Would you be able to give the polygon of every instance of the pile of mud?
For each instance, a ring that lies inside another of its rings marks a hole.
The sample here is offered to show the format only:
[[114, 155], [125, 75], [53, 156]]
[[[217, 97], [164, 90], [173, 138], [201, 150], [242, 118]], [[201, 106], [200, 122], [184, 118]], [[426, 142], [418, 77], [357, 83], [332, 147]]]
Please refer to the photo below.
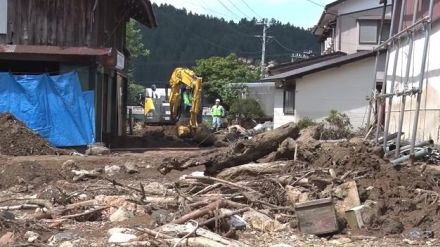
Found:
[[438, 202], [440, 190], [439, 185], [439, 178], [434, 174], [422, 171], [422, 165], [395, 167], [387, 160], [381, 158], [373, 144], [367, 141], [353, 140], [336, 144], [326, 144], [317, 145], [315, 149], [308, 150], [309, 158], [314, 168], [333, 168], [338, 178], [344, 176], [356, 181], [362, 204], [369, 204], [368, 216], [364, 220], [369, 229], [380, 229], [383, 234], [399, 234], [403, 232], [407, 233], [416, 230], [420, 232], [432, 232], [440, 235], [440, 217], [438, 213], [440, 209]]
[[52, 148], [46, 140], [36, 133], [31, 130], [25, 126], [25, 124], [18, 120], [12, 115], [8, 113], [0, 113], [0, 155], [20, 156], [41, 155], [50, 155], [58, 153], [56, 149]]
[[[417, 162], [413, 165], [393, 166], [389, 160], [383, 158], [383, 153], [380, 147], [375, 146], [373, 142], [356, 137], [346, 141], [331, 142], [316, 140], [315, 129], [311, 128], [302, 131], [300, 136], [296, 141], [298, 148], [297, 161], [286, 159], [276, 159], [285, 161], [290, 165], [286, 169], [278, 173], [257, 176], [253, 175], [242, 175], [234, 178], [234, 182], [245, 181], [255, 189], [266, 195], [264, 201], [281, 206], [289, 206], [288, 202], [282, 199], [286, 194], [286, 190], [275, 180], [284, 183], [283, 177], [289, 177], [294, 178], [286, 183], [289, 184], [295, 183], [296, 188], [308, 194], [308, 200], [332, 197], [337, 201], [344, 198], [338, 191], [341, 185], [349, 181], [355, 181], [359, 195], [360, 203], [365, 206], [363, 219], [368, 232], [372, 232], [376, 235], [403, 234], [429, 234], [440, 235], [440, 166], [428, 165], [423, 162]], [[303, 175], [308, 173], [312, 175], [307, 176], [307, 184], [298, 184], [296, 180]], [[329, 173], [330, 169], [335, 173], [332, 177]]]

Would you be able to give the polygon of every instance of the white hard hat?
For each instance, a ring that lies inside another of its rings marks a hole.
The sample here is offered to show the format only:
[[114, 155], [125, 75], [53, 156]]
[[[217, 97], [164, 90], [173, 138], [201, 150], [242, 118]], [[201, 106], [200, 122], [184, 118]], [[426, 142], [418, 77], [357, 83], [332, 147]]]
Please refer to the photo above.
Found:
[[220, 102], [220, 99], [217, 99], [214, 101], [219, 102]]

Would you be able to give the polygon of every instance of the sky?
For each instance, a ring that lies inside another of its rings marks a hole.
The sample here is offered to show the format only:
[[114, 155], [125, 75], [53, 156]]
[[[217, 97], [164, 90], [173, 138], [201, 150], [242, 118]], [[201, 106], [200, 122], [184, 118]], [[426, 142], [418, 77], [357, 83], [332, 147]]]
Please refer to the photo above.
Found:
[[266, 18], [273, 18], [285, 23], [289, 23], [301, 27], [307, 28], [312, 27], [317, 23], [325, 5], [335, 0], [151, 0], [151, 2], [159, 4], [166, 3], [174, 6], [177, 8], [184, 8], [192, 12], [214, 16], [228, 20], [238, 21], [242, 18], [248, 18], [256, 17], [257, 19]]

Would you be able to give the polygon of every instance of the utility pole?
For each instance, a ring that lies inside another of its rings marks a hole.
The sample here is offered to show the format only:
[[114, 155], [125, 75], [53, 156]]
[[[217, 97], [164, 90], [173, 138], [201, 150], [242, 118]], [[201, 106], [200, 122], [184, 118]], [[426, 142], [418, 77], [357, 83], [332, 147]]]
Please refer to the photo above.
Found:
[[262, 38], [262, 48], [261, 63], [260, 68], [261, 66], [261, 78], [264, 78], [265, 76], [265, 63], [266, 51], [266, 47], [267, 39], [273, 37], [271, 36], [267, 36], [267, 31], [270, 27], [272, 23], [267, 20], [269, 19], [263, 18], [261, 22], [258, 22], [255, 24], [259, 25], [263, 25], [263, 34], [261, 35], [255, 35], [255, 37]]

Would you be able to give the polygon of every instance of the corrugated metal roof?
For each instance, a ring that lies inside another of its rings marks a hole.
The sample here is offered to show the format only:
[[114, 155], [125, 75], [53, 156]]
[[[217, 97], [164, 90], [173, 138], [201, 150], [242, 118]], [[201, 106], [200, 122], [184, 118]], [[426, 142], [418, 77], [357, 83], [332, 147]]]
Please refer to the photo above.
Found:
[[323, 61], [310, 65], [295, 69], [279, 74], [265, 78], [259, 81], [275, 81], [290, 80], [304, 76], [310, 74], [321, 71], [338, 66], [369, 57], [373, 56], [375, 53], [372, 51], [364, 51], [344, 56], [328, 59], [330, 60]]
[[317, 56], [311, 57], [307, 59], [299, 61], [286, 63], [277, 65], [270, 68], [269, 69], [269, 75], [274, 75], [289, 71], [298, 68], [303, 67], [320, 62], [331, 59], [333, 58], [347, 55], [346, 53], [338, 51], [333, 53]]

